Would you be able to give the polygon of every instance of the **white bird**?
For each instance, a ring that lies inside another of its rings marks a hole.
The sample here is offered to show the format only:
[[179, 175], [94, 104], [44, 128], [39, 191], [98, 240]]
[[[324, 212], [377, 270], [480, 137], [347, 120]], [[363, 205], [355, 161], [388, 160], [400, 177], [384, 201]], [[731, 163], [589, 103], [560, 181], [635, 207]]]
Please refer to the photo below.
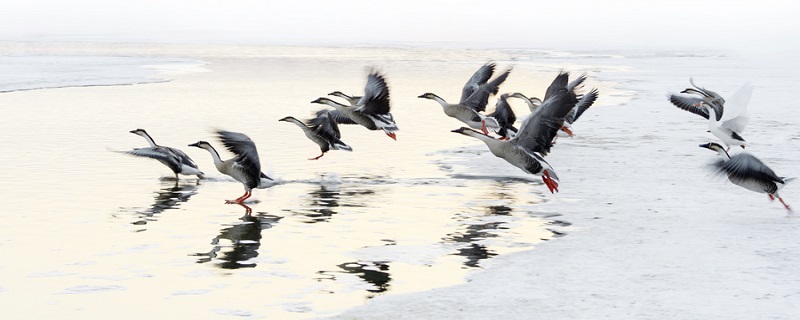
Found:
[[197, 147], [208, 151], [211, 155], [215, 165], [219, 172], [230, 176], [244, 185], [245, 193], [235, 200], [226, 200], [227, 204], [236, 203], [241, 203], [250, 197], [252, 189], [257, 188], [266, 188], [273, 184], [273, 179], [261, 172], [261, 165], [255, 144], [249, 137], [241, 133], [218, 130], [216, 132], [220, 140], [227, 149], [236, 155], [235, 157], [227, 160], [222, 161], [219, 154], [207, 141], [199, 141], [188, 146]]
[[742, 152], [731, 157], [721, 145], [712, 142], [700, 145], [700, 147], [706, 148], [717, 152], [723, 158], [711, 163], [718, 174], [725, 174], [731, 182], [746, 189], [760, 193], [767, 193], [771, 201], [777, 197], [787, 210], [791, 210], [788, 204], [779, 196], [778, 191], [794, 178], [779, 177], [768, 167], [764, 163], [754, 156], [748, 153]]
[[745, 83], [733, 94], [727, 99], [712, 91], [697, 86], [691, 82], [695, 88], [688, 88], [680, 92], [699, 95], [699, 97], [673, 94], [669, 94], [669, 98], [672, 103], [679, 108], [699, 115], [709, 120], [709, 131], [718, 138], [727, 146], [740, 146], [744, 149], [747, 143], [741, 135], [748, 123], [747, 106], [750, 100], [753, 88], [749, 83]]
[[175, 175], [176, 181], [178, 178], [178, 174], [187, 175], [195, 175], [199, 178], [203, 178], [204, 173], [199, 170], [195, 162], [186, 154], [182, 151], [178, 149], [170, 147], [157, 145], [149, 134], [143, 129], [136, 129], [129, 132], [144, 137], [148, 142], [151, 147], [141, 148], [136, 148], [132, 150], [123, 152], [131, 155], [155, 159], [165, 165], [172, 170]]
[[551, 165], [544, 160], [542, 155], [546, 155], [551, 146], [551, 141], [561, 126], [566, 116], [578, 99], [564, 91], [544, 101], [542, 105], [538, 110], [523, 121], [517, 135], [509, 140], [496, 139], [473, 129], [463, 127], [452, 131], [481, 140], [487, 145], [492, 154], [504, 160], [528, 173], [540, 176], [551, 193], [558, 192], [558, 177]]
[[330, 110], [319, 110], [317, 114], [316, 118], [310, 120], [305, 123], [293, 117], [288, 116], [278, 120], [293, 123], [302, 129], [307, 138], [320, 146], [321, 155], [317, 156], [308, 160], [316, 160], [322, 157], [328, 150], [339, 150], [352, 151], [352, 148], [340, 140], [341, 136], [338, 126], [334, 120], [329, 115]]
[[365, 90], [365, 95], [353, 106], [348, 106], [324, 97], [321, 97], [311, 102], [314, 103], [324, 104], [335, 108], [335, 110], [329, 112], [329, 116], [338, 123], [343, 124], [358, 124], [363, 126], [370, 130], [383, 130], [387, 136], [396, 140], [396, 136], [395, 131], [399, 130], [390, 111], [389, 89], [384, 76], [374, 69], [369, 73]]
[[444, 99], [433, 93], [425, 93], [417, 97], [434, 100], [442, 106], [443, 110], [446, 115], [457, 119], [466, 124], [471, 128], [480, 129], [486, 134], [488, 134], [488, 128], [495, 130], [499, 130], [501, 126], [495, 118], [482, 114], [486, 109], [489, 96], [497, 93], [499, 89], [499, 85], [505, 81], [512, 69], [507, 70], [491, 81], [488, 81], [494, 72], [495, 63], [489, 63], [484, 65], [476, 71], [463, 87], [460, 101], [456, 104], [447, 103]]

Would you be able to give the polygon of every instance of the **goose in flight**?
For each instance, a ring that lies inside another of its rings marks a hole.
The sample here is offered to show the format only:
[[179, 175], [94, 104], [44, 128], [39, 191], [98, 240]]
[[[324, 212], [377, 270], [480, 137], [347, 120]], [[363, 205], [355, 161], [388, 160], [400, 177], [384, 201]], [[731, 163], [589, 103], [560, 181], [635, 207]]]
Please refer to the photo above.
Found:
[[537, 176], [541, 176], [544, 183], [552, 193], [558, 192], [558, 177], [552, 167], [543, 157], [550, 149], [552, 140], [563, 123], [564, 119], [576, 102], [575, 97], [564, 91], [544, 101], [541, 107], [534, 113], [528, 116], [522, 123], [516, 136], [510, 139], [497, 139], [470, 128], [462, 127], [452, 131], [457, 133], [478, 139], [484, 142], [493, 154], [526, 172]]
[[365, 95], [353, 106], [345, 105], [325, 97], [321, 97], [311, 102], [313, 103], [324, 104], [332, 107], [336, 110], [329, 111], [328, 116], [339, 124], [358, 124], [363, 126], [370, 130], [383, 130], [386, 135], [395, 140], [398, 128], [390, 111], [389, 89], [384, 76], [376, 70], [372, 70], [369, 74], [365, 88]]
[[321, 153], [318, 157], [309, 158], [309, 160], [316, 160], [322, 157], [328, 150], [339, 150], [352, 151], [352, 148], [340, 140], [341, 136], [338, 126], [334, 120], [329, 115], [330, 110], [319, 110], [315, 118], [310, 120], [305, 123], [291, 116], [285, 117], [279, 120], [295, 124], [302, 129], [307, 138], [319, 145]]
[[136, 129], [129, 132], [144, 137], [151, 147], [140, 148], [136, 148], [132, 150], [123, 152], [130, 155], [155, 159], [165, 165], [172, 170], [175, 175], [175, 179], [178, 180], [178, 174], [187, 175], [195, 175], [202, 180], [204, 173], [199, 170], [195, 162], [186, 154], [182, 151], [178, 149], [170, 147], [157, 145], [149, 134], [143, 129]]
[[219, 154], [211, 144], [205, 141], [199, 141], [188, 146], [196, 147], [207, 150], [211, 155], [215, 165], [219, 172], [230, 176], [244, 185], [245, 193], [234, 200], [226, 200], [227, 204], [237, 203], [241, 203], [250, 197], [252, 189], [257, 188], [266, 188], [273, 184], [273, 179], [261, 172], [261, 165], [255, 144], [249, 137], [241, 133], [219, 130], [216, 133], [223, 144], [228, 150], [235, 154], [235, 157], [223, 161]]
[[700, 145], [700, 147], [706, 148], [717, 152], [722, 158], [712, 163], [717, 173], [727, 175], [728, 179], [733, 183], [744, 188], [755, 192], [768, 194], [770, 200], [779, 199], [786, 209], [791, 211], [789, 205], [785, 203], [778, 193], [786, 184], [795, 178], [779, 177], [768, 167], [764, 163], [754, 156], [748, 153], [743, 152], [730, 156], [727, 152], [721, 145], [712, 142]]
[[489, 81], [494, 72], [496, 65], [493, 63], [487, 63], [480, 68], [472, 75], [463, 88], [461, 97], [458, 104], [453, 104], [447, 103], [444, 99], [433, 93], [425, 93], [417, 97], [434, 100], [442, 106], [443, 110], [446, 115], [457, 119], [466, 124], [471, 128], [480, 129], [486, 134], [488, 134], [488, 128], [495, 130], [499, 130], [501, 126], [495, 118], [487, 116], [480, 112], [485, 112], [489, 96], [496, 94], [499, 90], [499, 85], [503, 83], [511, 72], [511, 68], [505, 71], [494, 79]]
[[693, 88], [687, 88], [680, 93], [693, 94], [693, 96], [669, 94], [669, 99], [676, 107], [696, 114], [709, 120], [708, 125], [710, 132], [724, 143], [728, 149], [732, 146], [739, 146], [744, 149], [747, 143], [741, 135], [748, 123], [747, 106], [751, 97], [753, 88], [748, 82], [743, 85], [727, 99], [712, 91], [696, 86], [692, 80]]

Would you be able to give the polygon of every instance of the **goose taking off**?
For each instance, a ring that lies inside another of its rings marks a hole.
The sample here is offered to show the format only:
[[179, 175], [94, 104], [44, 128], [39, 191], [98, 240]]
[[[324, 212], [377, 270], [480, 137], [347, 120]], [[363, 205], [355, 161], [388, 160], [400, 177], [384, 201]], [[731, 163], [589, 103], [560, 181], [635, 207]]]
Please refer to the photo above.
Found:
[[687, 88], [680, 93], [694, 94], [699, 96], [689, 96], [674, 94], [668, 94], [670, 100], [676, 107], [699, 115], [709, 120], [708, 124], [710, 132], [718, 138], [727, 146], [740, 146], [744, 149], [747, 144], [741, 136], [747, 125], [748, 120], [746, 107], [750, 100], [753, 88], [749, 83], [745, 83], [733, 94], [726, 100], [716, 93], [712, 91], [696, 86], [692, 80], [691, 84], [696, 88]]
[[516, 116], [507, 101], [509, 94], [502, 94], [498, 99], [496, 103], [495, 111], [487, 115], [487, 117], [495, 118], [500, 128], [495, 132], [502, 137], [500, 138], [509, 139], [517, 134], [518, 130], [513, 124], [516, 122]]
[[178, 174], [187, 175], [197, 175], [198, 178], [203, 178], [204, 173], [199, 170], [195, 162], [186, 154], [182, 151], [175, 148], [157, 145], [149, 134], [143, 129], [136, 129], [129, 132], [144, 137], [148, 142], [151, 147], [141, 148], [136, 148], [132, 150], [123, 152], [131, 155], [155, 159], [162, 163], [171, 169], [175, 175], [176, 180], [178, 180]]
[[334, 120], [329, 115], [330, 110], [319, 110], [315, 119], [308, 120], [306, 124], [295, 118], [290, 116], [285, 117], [279, 120], [293, 123], [302, 129], [307, 138], [320, 146], [321, 155], [313, 158], [309, 158], [309, 160], [316, 160], [322, 157], [328, 150], [339, 150], [352, 151], [352, 148], [340, 140], [341, 136], [338, 126]]
[[768, 167], [756, 157], [748, 153], [739, 153], [733, 156], [729, 155], [722, 146], [716, 143], [707, 143], [699, 146], [715, 151], [719, 153], [722, 158], [712, 163], [718, 174], [725, 174], [731, 182], [746, 189], [760, 193], [768, 193], [770, 200], [779, 199], [786, 209], [791, 211], [789, 205], [779, 196], [778, 191], [794, 178], [779, 177]]
[[375, 130], [382, 129], [386, 135], [395, 140], [396, 136], [395, 132], [398, 128], [390, 111], [389, 89], [384, 76], [374, 69], [369, 73], [365, 90], [365, 94], [355, 105], [351, 106], [345, 105], [324, 97], [317, 99], [311, 102], [328, 105], [336, 109], [329, 112], [329, 117], [338, 123], [343, 124], [358, 124], [363, 126], [370, 130]]
[[563, 92], [545, 101], [538, 112], [531, 115], [524, 120], [517, 135], [509, 140], [496, 139], [470, 128], [462, 127], [452, 131], [483, 141], [494, 155], [504, 160], [528, 173], [540, 176], [551, 193], [558, 192], [558, 178], [554, 170], [543, 158], [540, 154], [546, 154], [550, 147], [553, 138], [561, 126], [566, 115], [576, 103], [575, 97]]
[[227, 204], [236, 203], [241, 203], [250, 197], [253, 188], [266, 188], [272, 184], [273, 179], [267, 176], [262, 172], [259, 158], [256, 147], [252, 140], [247, 136], [241, 133], [220, 130], [216, 132], [220, 140], [227, 149], [236, 155], [234, 158], [223, 161], [217, 151], [207, 141], [199, 141], [188, 146], [197, 147], [208, 151], [211, 155], [215, 165], [219, 172], [230, 176], [244, 185], [245, 190], [245, 194], [234, 200], [226, 200]]
[[462, 89], [462, 94], [458, 104], [449, 104], [444, 99], [433, 93], [425, 93], [417, 97], [434, 100], [439, 103], [443, 108], [444, 113], [448, 116], [455, 118], [466, 124], [471, 128], [480, 129], [486, 134], [488, 134], [487, 127], [498, 131], [501, 127], [496, 119], [480, 113], [485, 111], [489, 96], [496, 94], [499, 90], [499, 85], [505, 81], [512, 69], [507, 70], [491, 81], [488, 81], [494, 72], [495, 67], [495, 63], [489, 63], [484, 65], [475, 72]]

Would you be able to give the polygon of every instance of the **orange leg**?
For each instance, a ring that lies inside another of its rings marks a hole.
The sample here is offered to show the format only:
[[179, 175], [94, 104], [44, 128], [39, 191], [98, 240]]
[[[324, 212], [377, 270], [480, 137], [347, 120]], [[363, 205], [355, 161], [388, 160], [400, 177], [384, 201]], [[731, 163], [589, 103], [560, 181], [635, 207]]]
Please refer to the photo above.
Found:
[[488, 131], [486, 127], [485, 120], [482, 120], [481, 123], [482, 126], [481, 127], [482, 132], [486, 135], [488, 135]]
[[397, 140], [396, 135], [395, 133], [391, 132], [385, 134], [391, 138], [396, 141]]
[[245, 194], [234, 200], [226, 200], [226, 204], [232, 204], [236, 203], [237, 204], [241, 204], [243, 201], [251, 196], [251, 191], [249, 190], [245, 192]]
[[316, 160], [322, 157], [325, 153], [324, 151], [323, 153], [318, 156], [313, 158], [309, 158], [308, 160]]
[[778, 198], [783, 205], [784, 205], [787, 210], [792, 211], [790, 208], [790, 206], [784, 202], [782, 198], [778, 197]]
[[550, 176], [548, 172], [549, 171], [544, 171], [542, 179], [546, 186], [547, 186], [551, 193], [558, 192], [558, 183], [553, 180]]
[[563, 126], [562, 125], [561, 130], [568, 134], [569, 137], [573, 137], [573, 133], [570, 129], [565, 126]]
[[772, 194], [768, 194], [769, 199], [772, 201], [776, 200], [775, 199], [775, 198]]

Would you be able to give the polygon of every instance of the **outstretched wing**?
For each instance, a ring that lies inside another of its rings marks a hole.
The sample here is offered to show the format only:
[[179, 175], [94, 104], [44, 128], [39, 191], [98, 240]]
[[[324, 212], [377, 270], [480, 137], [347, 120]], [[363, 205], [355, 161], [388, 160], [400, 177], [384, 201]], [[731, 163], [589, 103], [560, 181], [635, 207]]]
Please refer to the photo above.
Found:
[[344, 115], [337, 110], [333, 110], [325, 109], [317, 111], [316, 116], [320, 118], [321, 114], [325, 114], [329, 117], [336, 122], [340, 124], [357, 124], [355, 121]]
[[491, 77], [493, 73], [496, 66], [494, 63], [487, 63], [479, 68], [471, 77], [467, 82], [463, 88], [461, 97], [459, 101], [461, 104], [468, 99], [479, 87], [487, 82]]
[[342, 137], [336, 121], [329, 116], [330, 112], [329, 110], [321, 110], [322, 112], [318, 111], [316, 118], [312, 119], [308, 122], [311, 126], [311, 129], [324, 138], [334, 138], [338, 139]]
[[709, 116], [708, 110], [702, 107], [698, 107], [697, 105], [703, 103], [703, 99], [687, 96], [675, 94], [668, 94], [668, 98], [672, 104], [679, 108], [693, 113], [701, 116], [708, 120]]
[[365, 94], [357, 104], [357, 108], [356, 111], [371, 115], [375, 115], [386, 114], [390, 112], [389, 90], [384, 77], [377, 70], [372, 70], [368, 76], [367, 83], [365, 87]]
[[711, 164], [716, 168], [718, 173], [723, 173], [728, 175], [732, 179], [742, 180], [753, 179], [771, 181], [781, 183], [785, 182], [780, 178], [774, 172], [756, 157], [748, 153], [740, 153], [733, 156], [728, 161], [720, 160]]
[[[219, 130], [216, 132], [219, 139], [228, 150], [237, 155], [237, 162], [240, 166], [234, 166], [235, 170], [241, 171], [243, 177], [259, 177], [261, 173], [260, 162], [256, 146], [252, 140], [246, 135], [241, 133]], [[253, 181], [248, 181], [249, 186], [252, 182]], [[253, 183], [257, 184], [257, 180]]]
[[575, 121], [590, 107], [591, 107], [598, 97], [599, 91], [594, 87], [589, 93], [585, 94], [580, 98], [575, 106], [571, 111], [567, 117], [566, 121], [571, 124]]
[[724, 126], [736, 132], [743, 132], [745, 129], [749, 120], [747, 114], [747, 105], [749, 104], [752, 94], [753, 88], [749, 83], [745, 83], [732, 95], [728, 98], [725, 104], [725, 111], [721, 119]]
[[520, 129], [515, 138], [511, 139], [512, 143], [522, 148], [529, 153], [538, 152], [543, 155], [548, 154], [551, 147], [553, 139], [563, 124], [566, 116], [577, 102], [575, 95], [567, 92], [562, 92], [545, 100], [537, 112], [527, 117], [522, 123]]
[[489, 96], [496, 94], [499, 90], [499, 86], [506, 80], [512, 69], [508, 69], [496, 78], [486, 83], [481, 85], [465, 100], [461, 102], [461, 104], [479, 112], [485, 112]]
[[175, 172], [179, 172], [181, 160], [179, 156], [172, 152], [168, 148], [162, 147], [146, 147], [142, 148], [137, 148], [128, 151], [124, 151], [124, 153], [135, 156], [149, 158], [158, 160], [166, 165]]

